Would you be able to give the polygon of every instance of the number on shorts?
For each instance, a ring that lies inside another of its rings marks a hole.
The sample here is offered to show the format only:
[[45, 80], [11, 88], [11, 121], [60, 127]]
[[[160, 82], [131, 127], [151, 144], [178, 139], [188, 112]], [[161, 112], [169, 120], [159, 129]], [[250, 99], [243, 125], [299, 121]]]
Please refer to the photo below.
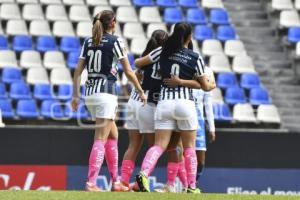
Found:
[[180, 66], [179, 65], [175, 63], [175, 64], [172, 65], [171, 70], [171, 74], [179, 77], [180, 70]]
[[[89, 50], [87, 53], [87, 54], [89, 57], [88, 72], [91, 73], [99, 73], [101, 70], [101, 60], [102, 54], [101, 50], [97, 50], [95, 51], [93, 50]], [[92, 65], [93, 62], [93, 67]]]
[[153, 65], [152, 69], [153, 69], [151, 76], [153, 79], [157, 79], [160, 80], [161, 78], [160, 70], [160, 66], [158, 62], [157, 62]]

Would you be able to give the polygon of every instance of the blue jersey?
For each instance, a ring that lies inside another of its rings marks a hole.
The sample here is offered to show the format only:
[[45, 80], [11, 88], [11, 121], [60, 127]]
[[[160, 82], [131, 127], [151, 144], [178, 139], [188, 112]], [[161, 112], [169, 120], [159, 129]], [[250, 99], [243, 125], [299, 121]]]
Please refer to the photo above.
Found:
[[118, 60], [123, 58], [127, 55], [124, 46], [124, 44], [121, 39], [116, 36], [111, 35], [107, 33], [105, 33], [102, 38], [100, 45], [96, 46], [92, 46], [92, 37], [85, 40], [80, 54], [80, 58], [85, 60], [88, 74], [88, 78], [86, 82], [86, 89], [85, 94], [86, 96], [91, 95], [95, 93], [106, 93], [115, 94], [115, 83], [117, 79], [117, 64]]
[[[185, 48], [167, 58], [161, 57], [155, 59], [159, 59], [160, 71], [162, 79], [170, 78], [171, 74], [177, 76], [181, 79], [187, 80], [191, 80], [195, 78], [195, 76], [200, 76], [204, 74], [204, 63], [202, 57], [198, 54], [189, 49]], [[191, 88], [183, 87], [184, 86], [179, 86], [175, 88], [169, 87], [163, 83], [162, 84], [160, 95], [160, 100], [171, 99], [185, 99], [194, 100], [193, 96], [193, 92]], [[154, 60], [154, 58], [151, 59]]]

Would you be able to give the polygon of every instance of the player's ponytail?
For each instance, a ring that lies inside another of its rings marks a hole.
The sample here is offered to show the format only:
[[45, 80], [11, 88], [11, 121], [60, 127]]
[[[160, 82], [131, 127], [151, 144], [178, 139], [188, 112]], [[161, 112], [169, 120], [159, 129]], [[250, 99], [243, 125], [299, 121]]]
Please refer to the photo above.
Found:
[[163, 46], [168, 37], [168, 33], [166, 31], [162, 30], [155, 30], [152, 34], [150, 39], [149, 40], [143, 53], [142, 52], [142, 56], [146, 56], [147, 55], [153, 50], [161, 46]]
[[101, 13], [99, 17], [98, 14], [94, 19], [93, 23], [92, 34], [92, 42], [93, 46], [97, 46], [99, 45], [101, 40], [102, 40], [103, 32], [103, 28], [101, 20], [100, 22], [101, 15]]

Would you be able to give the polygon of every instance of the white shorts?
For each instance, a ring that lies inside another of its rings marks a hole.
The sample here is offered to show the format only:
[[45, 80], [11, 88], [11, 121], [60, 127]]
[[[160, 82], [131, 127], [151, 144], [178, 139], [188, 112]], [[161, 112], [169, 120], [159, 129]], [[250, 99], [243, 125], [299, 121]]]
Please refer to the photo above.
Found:
[[162, 129], [165, 130], [171, 130], [175, 131], [186, 130], [197, 130], [198, 125], [196, 108], [195, 105], [194, 101], [183, 99], [177, 99], [175, 100], [163, 100], [158, 103], [155, 115], [155, 129], [158, 130]]
[[97, 118], [110, 119], [114, 120], [116, 116], [118, 105], [118, 99], [116, 95], [114, 95], [106, 93], [97, 93], [87, 96], [85, 96], [85, 103], [91, 115], [93, 120], [95, 120]]

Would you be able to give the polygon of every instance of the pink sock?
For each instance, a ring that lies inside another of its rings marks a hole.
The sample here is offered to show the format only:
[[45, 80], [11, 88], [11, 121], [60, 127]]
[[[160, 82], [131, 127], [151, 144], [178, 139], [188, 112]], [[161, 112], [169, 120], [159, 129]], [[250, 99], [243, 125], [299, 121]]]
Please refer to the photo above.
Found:
[[96, 184], [96, 180], [97, 178], [103, 162], [104, 158], [105, 151], [104, 144], [101, 140], [95, 140], [90, 154], [89, 161], [88, 178], [88, 182], [95, 184]]
[[118, 177], [118, 140], [116, 139], [108, 139], [105, 145], [105, 157], [108, 169], [111, 176], [113, 182], [117, 181]]
[[197, 158], [196, 153], [194, 148], [186, 148], [184, 151], [185, 164], [187, 175], [188, 186], [192, 188], [196, 188], [196, 184], [197, 166]]
[[135, 163], [133, 161], [129, 160], [123, 160], [121, 168], [121, 181], [124, 183], [129, 184], [130, 179], [132, 174], [135, 167]]
[[162, 154], [163, 153], [163, 149], [159, 146], [152, 146], [147, 152], [142, 164], [141, 171], [147, 176], [151, 175], [150, 174], [153, 170], [154, 169], [157, 162], [159, 158]]
[[178, 169], [179, 165], [178, 167], [178, 163], [172, 162], [168, 162], [167, 169], [167, 176], [168, 182], [167, 180], [167, 185], [172, 185], [172, 187], [175, 183], [176, 177], [177, 177]]
[[181, 182], [182, 183], [184, 188], [187, 188], [188, 186], [187, 178], [187, 174], [185, 166], [185, 164], [184, 160], [178, 163], [178, 176]]

